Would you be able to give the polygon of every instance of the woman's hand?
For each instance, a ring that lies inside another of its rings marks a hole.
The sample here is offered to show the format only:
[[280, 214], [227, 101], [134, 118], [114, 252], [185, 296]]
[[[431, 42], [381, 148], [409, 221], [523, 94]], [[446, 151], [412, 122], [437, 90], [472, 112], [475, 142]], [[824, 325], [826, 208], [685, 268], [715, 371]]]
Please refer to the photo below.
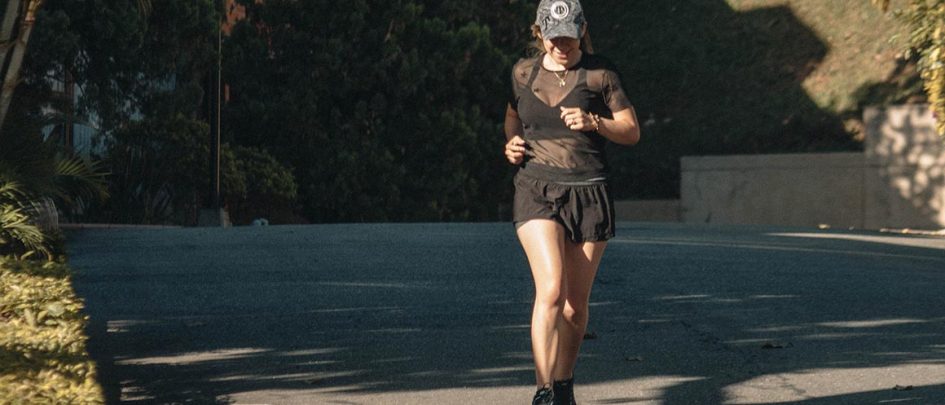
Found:
[[578, 108], [571, 108], [561, 107], [561, 114], [560, 116], [568, 128], [574, 131], [579, 131], [584, 132], [597, 130], [597, 126], [593, 118], [587, 113]]
[[507, 159], [512, 165], [520, 165], [524, 160], [527, 147], [522, 135], [524, 132], [523, 124], [516, 110], [509, 104], [507, 108], [504, 126], [504, 130], [507, 141], [504, 152]]
[[595, 131], [606, 138], [616, 143], [624, 145], [634, 145], [640, 140], [640, 131], [635, 112], [632, 107], [619, 111], [613, 113], [613, 119], [606, 119], [583, 111], [579, 108], [571, 108], [561, 107], [561, 118], [570, 130], [584, 132]]
[[505, 145], [505, 155], [508, 161], [513, 165], [520, 165], [524, 160], [526, 150], [525, 141], [519, 136], [515, 134]]

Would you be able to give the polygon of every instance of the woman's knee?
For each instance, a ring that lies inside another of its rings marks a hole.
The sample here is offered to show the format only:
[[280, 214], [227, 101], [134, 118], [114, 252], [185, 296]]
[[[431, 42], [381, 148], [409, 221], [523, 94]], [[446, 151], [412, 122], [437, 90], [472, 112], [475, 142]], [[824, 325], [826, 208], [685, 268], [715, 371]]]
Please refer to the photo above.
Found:
[[559, 312], [563, 310], [566, 301], [566, 297], [563, 293], [560, 285], [555, 285], [550, 283], [547, 285], [541, 286], [537, 286], [536, 291], [536, 304], [545, 308]]
[[583, 324], [587, 321], [589, 314], [587, 303], [575, 303], [567, 299], [564, 304], [562, 311], [562, 315], [568, 323], [578, 326]]

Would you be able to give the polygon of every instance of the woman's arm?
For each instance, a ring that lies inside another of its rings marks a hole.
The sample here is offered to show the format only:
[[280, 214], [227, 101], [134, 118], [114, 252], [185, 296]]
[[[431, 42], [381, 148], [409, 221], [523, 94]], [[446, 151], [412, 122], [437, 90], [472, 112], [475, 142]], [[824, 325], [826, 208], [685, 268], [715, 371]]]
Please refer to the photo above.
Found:
[[506, 112], [504, 124], [504, 130], [507, 140], [511, 140], [513, 137], [517, 136], [521, 137], [524, 132], [523, 124], [516, 110], [509, 105]]
[[616, 143], [624, 145], [633, 145], [640, 141], [640, 129], [634, 109], [631, 107], [613, 113], [613, 119], [609, 119], [593, 116], [579, 108], [569, 108], [561, 107], [561, 117], [572, 131], [596, 131], [606, 138]]
[[522, 121], [516, 111], [510, 104], [507, 108], [504, 124], [504, 130], [507, 141], [505, 145], [505, 154], [508, 161], [513, 165], [517, 165], [523, 162], [526, 150], [525, 142], [522, 136], [524, 132]]
[[613, 119], [599, 118], [599, 126], [598, 133], [616, 143], [624, 145], [634, 145], [640, 141], [640, 130], [634, 108], [631, 107], [626, 109], [613, 113]]

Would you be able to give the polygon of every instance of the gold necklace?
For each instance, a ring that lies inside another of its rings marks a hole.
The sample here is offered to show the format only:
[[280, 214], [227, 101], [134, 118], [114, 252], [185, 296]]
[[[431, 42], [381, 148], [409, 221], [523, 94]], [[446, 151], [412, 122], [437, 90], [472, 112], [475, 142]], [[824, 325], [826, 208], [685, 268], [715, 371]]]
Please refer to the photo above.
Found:
[[569, 70], [565, 69], [563, 75], [559, 75], [559, 71], [552, 71], [552, 72], [556, 77], [558, 80], [559, 87], [565, 87], [566, 83], [566, 79], [568, 75], [569, 71]]

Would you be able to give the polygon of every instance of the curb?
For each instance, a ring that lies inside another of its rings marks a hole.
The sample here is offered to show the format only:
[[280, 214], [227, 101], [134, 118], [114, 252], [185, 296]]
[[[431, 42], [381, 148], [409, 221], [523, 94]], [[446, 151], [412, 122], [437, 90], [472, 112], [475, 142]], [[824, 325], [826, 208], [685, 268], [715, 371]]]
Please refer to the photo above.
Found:
[[147, 225], [125, 224], [105, 224], [83, 223], [71, 223], [67, 224], [59, 224], [59, 228], [63, 230], [73, 230], [96, 229], [179, 229], [184, 227], [179, 226], [163, 225]]

